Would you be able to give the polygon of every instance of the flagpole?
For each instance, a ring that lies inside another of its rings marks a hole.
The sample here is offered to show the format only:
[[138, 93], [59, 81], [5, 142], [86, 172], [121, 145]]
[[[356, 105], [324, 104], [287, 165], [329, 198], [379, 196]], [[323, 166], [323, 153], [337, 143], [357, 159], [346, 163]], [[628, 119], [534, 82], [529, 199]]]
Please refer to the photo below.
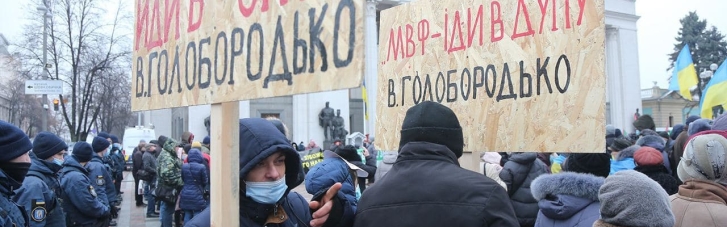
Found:
[[364, 122], [363, 126], [364, 130], [363, 134], [367, 134], [368, 132], [368, 119], [366, 119], [367, 113], [366, 103], [365, 99], [362, 103], [363, 109], [363, 117]]

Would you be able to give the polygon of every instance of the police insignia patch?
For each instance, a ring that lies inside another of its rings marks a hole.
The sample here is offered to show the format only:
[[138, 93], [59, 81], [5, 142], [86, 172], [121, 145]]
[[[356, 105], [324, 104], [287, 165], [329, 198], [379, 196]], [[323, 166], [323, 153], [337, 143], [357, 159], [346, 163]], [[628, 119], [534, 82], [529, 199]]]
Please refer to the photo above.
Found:
[[45, 208], [45, 202], [43, 201], [37, 201], [33, 200], [32, 203], [32, 208], [31, 213], [30, 215], [32, 220], [36, 222], [41, 222], [45, 220], [47, 213], [46, 209]]
[[104, 180], [103, 176], [97, 176], [96, 183], [97, 185], [102, 186], [105, 184], [105, 180]]

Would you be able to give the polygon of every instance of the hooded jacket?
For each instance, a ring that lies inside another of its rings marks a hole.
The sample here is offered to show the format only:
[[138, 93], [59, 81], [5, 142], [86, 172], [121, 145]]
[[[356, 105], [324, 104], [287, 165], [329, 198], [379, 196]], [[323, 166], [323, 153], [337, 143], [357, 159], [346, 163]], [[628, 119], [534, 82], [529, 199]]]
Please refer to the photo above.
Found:
[[612, 175], [619, 171], [628, 170], [633, 170], [636, 166], [633, 157], [634, 153], [641, 147], [637, 145], [633, 145], [619, 152], [619, 153], [616, 159], [612, 159], [611, 162], [610, 171], [609, 175]]
[[306, 175], [305, 180], [305, 187], [307, 192], [315, 197], [325, 193], [331, 186], [337, 182], [341, 182], [342, 186], [339, 192], [345, 199], [346, 207], [351, 209], [348, 212], [355, 214], [357, 204], [356, 189], [353, 176], [350, 172], [349, 167], [343, 159], [339, 158], [325, 158], [325, 159], [311, 168]]
[[500, 179], [499, 174], [503, 168], [499, 164], [502, 157], [498, 154], [493, 152], [489, 152], [482, 155], [480, 165], [480, 171], [489, 178], [495, 180], [499, 184], [505, 189], [507, 189], [507, 185]]
[[182, 161], [178, 158], [175, 149], [180, 144], [173, 139], [168, 138], [165, 143], [163, 147], [157, 160], [157, 166], [156, 170], [157, 176], [157, 182], [162, 185], [173, 188], [179, 189], [183, 186], [183, 182], [181, 174]]
[[404, 226], [431, 227], [449, 226], [472, 227], [496, 226], [500, 227], [519, 226], [512, 206], [508, 200], [506, 191], [494, 181], [481, 174], [460, 167], [457, 157], [447, 146], [426, 142], [409, 142], [400, 148], [399, 156], [390, 171], [382, 178], [368, 188], [359, 201], [354, 227]]
[[604, 178], [582, 173], [563, 172], [558, 174], [544, 174], [534, 180], [531, 185], [531, 190], [535, 199], [539, 201], [538, 205], [540, 209], [535, 225], [537, 227], [591, 227], [596, 220], [600, 217], [598, 194], [599, 189], [604, 182]]
[[398, 156], [398, 152], [394, 151], [387, 151], [383, 152], [382, 150], [383, 154], [383, 158], [381, 162], [378, 165], [375, 175], [375, 181], [377, 181], [385, 176], [390, 170], [396, 161], [396, 160]]
[[538, 212], [538, 201], [533, 198], [530, 188], [531, 182], [540, 175], [548, 173], [546, 165], [541, 161], [537, 159], [537, 154], [530, 152], [512, 153], [509, 158], [508, 162], [504, 166], [499, 176], [506, 183], [511, 202], [521, 226], [530, 226], [534, 225]]
[[[298, 177], [302, 167], [298, 153], [294, 150], [284, 135], [270, 122], [261, 118], [248, 118], [240, 120], [240, 132], [239, 136], [240, 144], [240, 176], [242, 180], [260, 162], [276, 152], [282, 152], [286, 156], [285, 163], [286, 168], [285, 177], [287, 188], [286, 192], [276, 205], [271, 205], [260, 204], [245, 196], [245, 187], [241, 186], [240, 213], [240, 226], [251, 227], [259, 227], [263, 226], [272, 227], [303, 227], [308, 226], [312, 218], [308, 203], [305, 198], [296, 192], [291, 192], [291, 190], [301, 184], [303, 180]], [[353, 213], [347, 214], [339, 209], [330, 213], [339, 212], [344, 215], [330, 215], [325, 226], [349, 226], [353, 219]], [[209, 207], [189, 221], [185, 226], [192, 227], [210, 226], [210, 209]], [[276, 207], [282, 207], [288, 217], [280, 223], [265, 223], [267, 218], [274, 212]], [[336, 196], [333, 201], [340, 203], [344, 197]]]
[[679, 187], [678, 194], [670, 196], [671, 206], [676, 220], [675, 227], [688, 226], [713, 227], [727, 226], [727, 192], [727, 188], [713, 182], [698, 180], [689, 180]]
[[56, 164], [39, 159], [31, 151], [31, 165], [26, 178], [25, 178], [21, 187], [15, 191], [14, 201], [25, 207], [25, 212], [31, 215], [29, 226], [44, 226], [48, 227], [55, 226], [65, 226], [65, 216], [59, 200], [62, 192], [57, 174], [62, 167]]
[[188, 163], [183, 165], [181, 174], [184, 184], [180, 193], [180, 200], [179, 205], [181, 210], [200, 211], [206, 208], [207, 202], [204, 198], [204, 192], [209, 182], [207, 168], [203, 157], [198, 149], [191, 149], [187, 157]]
[[89, 173], [80, 163], [71, 157], [65, 160], [61, 174], [61, 186], [63, 191], [72, 193], [63, 193], [62, 196], [63, 201], [62, 206], [67, 215], [69, 226], [101, 226], [104, 222], [104, 218], [110, 214], [109, 206], [103, 203], [98, 195], [92, 182], [87, 176]]

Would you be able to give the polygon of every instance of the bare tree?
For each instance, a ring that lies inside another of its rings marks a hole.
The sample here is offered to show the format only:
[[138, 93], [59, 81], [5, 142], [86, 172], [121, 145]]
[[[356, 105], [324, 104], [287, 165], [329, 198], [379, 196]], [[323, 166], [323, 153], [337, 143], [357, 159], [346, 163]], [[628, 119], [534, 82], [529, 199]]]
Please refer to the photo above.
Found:
[[25, 81], [34, 77], [23, 66], [23, 65], [12, 56], [4, 56], [1, 63], [7, 66], [8, 74], [7, 80], [0, 84], [0, 89], [8, 96], [9, 102], [9, 123], [14, 124], [26, 132], [29, 136], [33, 137], [40, 129], [42, 117], [44, 116], [43, 102], [37, 95], [25, 95]]
[[[106, 0], [55, 0], [53, 5], [47, 6], [53, 12], [48, 27], [48, 62], [55, 67], [47, 68], [43, 67], [42, 60], [42, 29], [37, 28], [43, 28], [42, 17], [26, 26], [22, 40], [18, 44], [20, 54], [24, 63], [30, 66], [31, 70], [37, 73], [46, 73], [50, 79], [64, 81], [71, 91], [57, 97], [61, 100], [68, 100], [60, 103], [60, 112], [64, 123], [67, 127], [72, 141], [83, 140], [82, 136], [87, 133], [98, 119], [103, 119], [115, 116], [101, 115], [102, 105], [96, 95], [103, 94], [104, 77], [117, 76], [118, 69], [123, 68], [128, 71], [129, 67], [126, 65], [130, 58], [130, 42], [129, 35], [121, 32], [133, 19], [129, 13], [124, 12], [122, 4], [128, 1], [118, 0], [114, 3]], [[117, 5], [112, 12], [108, 12], [104, 7], [110, 4]], [[44, 0], [31, 0], [36, 5], [44, 5]], [[112, 15], [111, 19], [105, 19], [108, 15]]]

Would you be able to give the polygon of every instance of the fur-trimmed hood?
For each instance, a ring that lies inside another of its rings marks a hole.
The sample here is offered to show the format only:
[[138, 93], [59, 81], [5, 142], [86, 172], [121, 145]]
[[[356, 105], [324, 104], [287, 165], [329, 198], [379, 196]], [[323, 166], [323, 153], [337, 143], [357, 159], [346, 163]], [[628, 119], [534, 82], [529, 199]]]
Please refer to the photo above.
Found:
[[598, 193], [599, 189], [604, 182], [605, 178], [595, 176], [590, 174], [566, 172], [555, 174], [544, 174], [536, 178], [531, 185], [531, 191], [534, 198], [539, 201], [545, 198], [549, 195], [567, 195], [598, 201]]

